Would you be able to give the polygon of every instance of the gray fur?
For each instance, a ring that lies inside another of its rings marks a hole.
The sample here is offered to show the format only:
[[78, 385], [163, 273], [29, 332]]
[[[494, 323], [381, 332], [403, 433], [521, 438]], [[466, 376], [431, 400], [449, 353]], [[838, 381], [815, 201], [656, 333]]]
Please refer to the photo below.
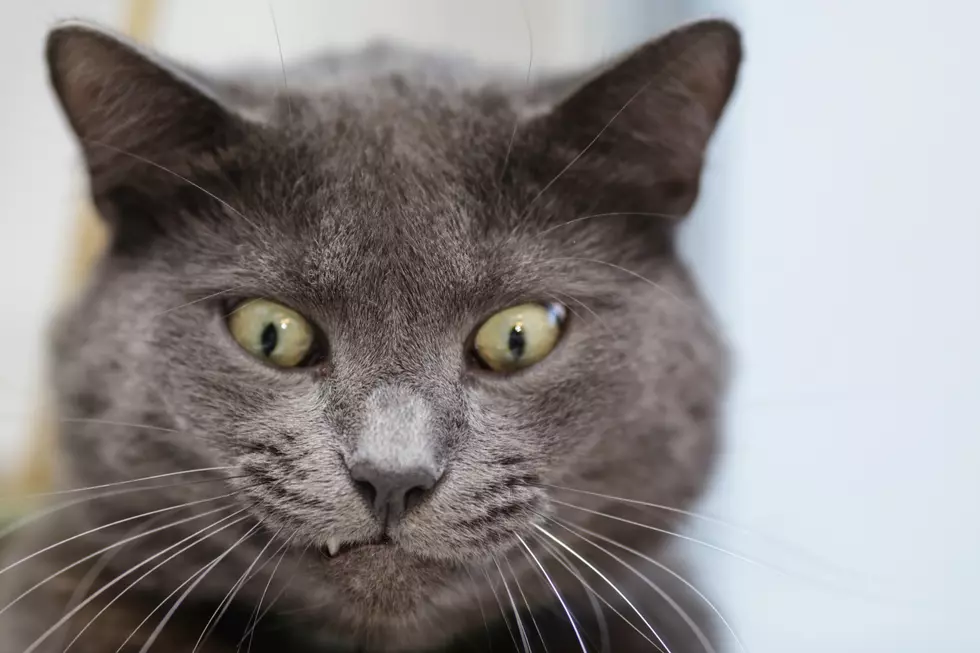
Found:
[[[232, 468], [218, 482], [186, 484], [215, 474], [178, 479], [185, 484], [80, 504], [49, 526], [41, 541], [151, 510], [236, 491], [232, 504], [247, 509], [248, 520], [214, 536], [148, 577], [75, 645], [79, 653], [111, 651], [157, 602], [257, 523], [262, 527], [201, 582], [191, 597], [198, 609], [179, 612], [165, 632], [172, 650], [189, 649], [216, 604], [272, 537], [289, 544], [273, 589], [289, 579], [256, 650], [436, 650], [484, 629], [480, 610], [497, 610], [483, 572], [507, 557], [534, 606], [554, 605], [554, 597], [522, 554], [517, 537], [535, 543], [535, 524], [544, 524], [623, 584], [679, 652], [701, 650], [664, 602], [614, 563], [542, 518], [553, 513], [655, 555], [666, 550], [659, 534], [559, 506], [554, 498], [666, 528], [677, 528], [673, 516], [542, 486], [557, 484], [685, 508], [708, 480], [716, 449], [716, 416], [724, 375], [722, 347], [673, 245], [677, 220], [695, 201], [705, 148], [734, 83], [740, 55], [738, 34], [725, 23], [704, 21], [656, 40], [571, 88], [561, 79], [527, 90], [520, 79], [483, 75], [474, 67], [383, 46], [298, 67], [286, 93], [266, 74], [220, 81], [144, 55], [94, 27], [69, 25], [52, 32], [48, 50], [54, 85], [86, 154], [95, 202], [113, 229], [113, 243], [84, 296], [61, 317], [56, 328], [53, 371], [63, 419], [60, 436], [61, 484], [76, 487], [220, 465]], [[502, 377], [474, 368], [468, 348], [474, 328], [495, 311], [525, 301], [565, 302], [572, 314], [556, 351], [536, 366]], [[302, 312], [327, 338], [326, 360], [311, 369], [278, 371], [249, 358], [228, 335], [223, 319], [237, 300], [268, 297]], [[436, 487], [386, 533], [395, 545], [356, 549], [331, 560], [317, 552], [331, 536], [347, 542], [376, 541], [385, 529], [350, 479], [346, 465], [364, 458], [397, 468], [422, 465], [442, 475]], [[10, 652], [21, 650], [64, 612], [65, 589], [52, 582], [1, 620]], [[244, 586], [206, 651], [232, 651], [273, 568], [271, 563]], [[205, 525], [198, 521], [128, 544], [109, 564], [108, 579]], [[587, 626], [588, 605], [575, 579], [550, 562], [548, 568]], [[3, 588], [8, 594], [74, 557], [37, 560]], [[610, 615], [614, 652], [651, 648]], [[554, 650], [574, 650], [568, 625], [541, 615]], [[119, 540], [120, 529], [108, 529], [77, 543], [86, 552]], [[507, 637], [494, 639], [494, 648], [510, 649]], [[620, 214], [564, 224], [584, 215]]]

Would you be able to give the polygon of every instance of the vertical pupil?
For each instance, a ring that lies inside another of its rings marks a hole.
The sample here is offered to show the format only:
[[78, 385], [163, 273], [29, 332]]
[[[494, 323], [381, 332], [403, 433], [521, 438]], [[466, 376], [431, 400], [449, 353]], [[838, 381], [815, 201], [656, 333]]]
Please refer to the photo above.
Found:
[[261, 334], [261, 346], [263, 354], [267, 357], [275, 350], [278, 340], [277, 328], [274, 323], [269, 323], [263, 330]]
[[508, 348], [515, 360], [520, 359], [523, 355], [525, 348], [526, 341], [523, 332], [523, 325], [519, 323], [512, 327], [508, 337]]

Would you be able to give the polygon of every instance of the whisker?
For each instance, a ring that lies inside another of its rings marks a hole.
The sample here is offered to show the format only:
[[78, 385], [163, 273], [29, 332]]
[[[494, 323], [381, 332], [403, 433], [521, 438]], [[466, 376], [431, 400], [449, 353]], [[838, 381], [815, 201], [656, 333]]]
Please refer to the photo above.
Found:
[[694, 537], [666, 529], [646, 524], [625, 518], [568, 503], [552, 498], [552, 503], [617, 521], [683, 540], [715, 551], [754, 566], [774, 572], [785, 577], [793, 578], [793, 574], [758, 560], [743, 555]]
[[[113, 550], [103, 555], [92, 568], [88, 570], [83, 578], [73, 591], [72, 595], [66, 605], [64, 612], [71, 611], [85, 598], [97, 579], [117, 555], [125, 550], [125, 546]], [[142, 532], [159, 524], [167, 514], [161, 514], [129, 530], [123, 537], [129, 537]], [[61, 642], [52, 642], [52, 651], [60, 648], [68, 634], [66, 631]], [[64, 647], [65, 652], [69, 647]]]
[[[545, 540], [538, 538], [539, 542], [544, 549], [574, 576], [583, 585], [589, 596], [599, 601], [608, 608], [625, 623], [631, 627], [635, 632], [657, 650], [663, 653], [663, 649], [595, 589], [588, 582], [565, 555]], [[603, 631], [603, 645], [605, 651], [610, 646], [608, 628]]]
[[[593, 317], [611, 337], [617, 337], [616, 333], [608, 323], [590, 306], [572, 295], [565, 293], [557, 293], [566, 299], [574, 302], [583, 308], [593, 316]], [[631, 366], [634, 361], [630, 361]]]
[[55, 572], [26, 590], [2, 608], [0, 608], [0, 616], [8, 610], [31, 593], [62, 574], [83, 563], [131, 541], [202, 518], [223, 510], [228, 510], [234, 506], [224, 506], [165, 525], [135, 536], [130, 537], [99, 550], [92, 554], [87, 555]]
[[89, 139], [84, 139], [87, 144], [99, 146], [122, 155], [151, 166], [164, 172], [186, 183], [202, 192], [216, 201], [258, 231], [259, 229], [258, 225], [229, 203], [203, 187], [187, 178], [174, 171], [151, 160], [100, 141]]
[[[197, 578], [189, 586], [170, 609], [141, 648], [139, 653], [147, 653], [181, 605], [211, 571], [230, 554], [234, 549], [251, 536], [260, 528], [261, 524], [256, 524], [225, 551], [207, 566]], [[119, 653], [136, 631], [134, 631], [115, 653]]]
[[268, 8], [274, 31], [280, 60], [283, 82], [284, 94], [287, 106], [287, 117], [291, 123], [293, 116], [288, 82], [285, 62], [279, 30], [272, 0], [268, 0]]
[[521, 218], [526, 217], [533, 205], [579, 161], [599, 140], [621, 114], [644, 92], [650, 87], [657, 78], [655, 77], [641, 86], [609, 120], [600, 130], [592, 140], [550, 181], [536, 194], [521, 213]]
[[[246, 625], [246, 633], [252, 623], [257, 621], [266, 596], [271, 585], [288, 553], [288, 547], [298, 532], [297, 530], [282, 544], [280, 548], [281, 552], [279, 559], [267, 581], [259, 600], [252, 615]], [[254, 631], [250, 631], [250, 635], [248, 638], [248, 653], [251, 653], [252, 644], [254, 639]], [[236, 647], [236, 651], [240, 651], [245, 639], [245, 635]], [[272, 556], [278, 555], [280, 551], [278, 551]]]
[[630, 607], [653, 634], [655, 638], [663, 647], [665, 653], [672, 653], [671, 649], [664, 641], [654, 627], [650, 624], [642, 613], [633, 603], [617, 586], [592, 564], [560, 539], [538, 524], [532, 524], [533, 527], [569, 553], [594, 572], [600, 578]]
[[503, 558], [507, 565], [519, 593], [527, 609], [527, 613], [532, 623], [544, 649], [545, 653], [548, 653], [547, 645], [544, 637], [535, 617], [529, 601], [522, 588], [519, 579], [507, 557]]
[[[534, 47], [533, 32], [527, 7], [526, 0], [520, 0], [521, 9], [527, 32], [529, 57], [525, 82], [525, 88], [529, 88], [532, 69], [534, 58]], [[499, 180], [500, 184], [504, 180], [520, 123], [520, 116], [517, 116], [515, 119], [505, 156]]]
[[496, 557], [493, 557], [493, 561], [497, 569], [503, 584], [506, 593], [508, 597], [517, 626], [523, 647], [526, 653], [530, 653], [530, 643], [522, 620], [520, 614], [509, 587], [509, 585]]
[[[538, 539], [544, 549], [570, 572], [578, 581], [582, 585], [586, 595], [595, 614], [600, 633], [600, 648], [603, 653], [608, 653], [611, 647], [608, 628], [604, 613], [598, 604], [597, 596], [605, 602], [605, 598], [598, 595], [585, 580], [581, 573], [561, 551], [554, 548], [546, 541]], [[645, 639], [648, 639], [659, 651], [659, 647], [637, 629]], [[628, 622], [632, 626], [632, 622]]]
[[[489, 624], [485, 612], [481, 595], [479, 592], [475, 592], [477, 602], [485, 628], [487, 639], [488, 651], [492, 646], [492, 641]], [[463, 567], [469, 577], [473, 587], [477, 587], [477, 582], [469, 567]]]
[[[94, 490], [110, 488], [173, 477], [199, 473], [203, 473], [215, 471], [221, 471], [235, 468], [232, 466], [221, 466], [182, 471], [165, 473], [133, 479], [79, 488], [75, 488], [64, 490], [33, 494], [21, 497], [23, 499], [31, 499], [52, 497], [83, 493]], [[228, 477], [222, 477], [214, 481], [223, 480], [227, 480]]]
[[[233, 492], [216, 497], [199, 500], [165, 508], [155, 510], [122, 519], [90, 529], [79, 534], [68, 537], [28, 555], [0, 569], [0, 575], [42, 554], [75, 540], [106, 529], [139, 519], [172, 511], [179, 510], [201, 504], [217, 501], [234, 496], [238, 492]], [[4, 611], [0, 610], [0, 615]]]
[[487, 571], [483, 569], [485, 575], [489, 586], [497, 603], [505, 625], [516, 650], [520, 647], [511, 627], [510, 622], [507, 618], [506, 611], [501, 600], [500, 599], [494, 584]]
[[690, 309], [696, 308], [664, 286], [634, 271], [614, 263], [585, 257], [561, 257], [548, 260], [553, 261], [569, 261], [586, 262], [606, 266], [622, 272], [642, 281], [673, 299], [680, 305]]
[[65, 417], [59, 419], [60, 422], [67, 423], [95, 424], [100, 425], [115, 426], [129, 428], [151, 430], [161, 432], [177, 434], [182, 434], [183, 432], [179, 430], [147, 424], [116, 421], [94, 418]]
[[228, 479], [215, 479], [201, 480], [133, 488], [127, 488], [114, 490], [65, 502], [40, 511], [36, 511], [14, 522], [0, 531], [0, 541], [11, 534], [24, 527], [37, 522], [49, 516], [74, 506], [93, 501], [135, 493], [160, 489], [166, 489], [217, 482]]
[[162, 311], [151, 316], [151, 318], [155, 319], [174, 311], [204, 302], [223, 295], [240, 291], [246, 288], [246, 286], [235, 286], [237, 287], [230, 288], [209, 294], [205, 296]]
[[707, 638], [684, 611], [658, 586], [621, 558], [577, 531], [584, 533], [618, 547], [644, 560], [673, 577], [693, 592], [719, 619], [743, 653], [747, 653], [746, 648], [732, 626], [710, 599], [687, 579], [666, 565], [639, 551], [589, 529], [579, 526], [560, 518], [551, 520], [560, 526], [608, 555], [635, 574], [670, 604], [693, 630], [707, 651], [716, 651]]
[[266, 544], [259, 552], [253, 561], [246, 569], [219, 604], [204, 628], [191, 652], [196, 653], [203, 642], [208, 638], [227, 611], [237, 594], [249, 579], [249, 575], [262, 557], [278, 536], [282, 532], [283, 528], [281, 527], [275, 534], [271, 536]]
[[531, 548], [522, 537], [518, 534], [517, 539], [544, 577], [561, 605], [568, 619], [569, 623], [572, 627], [576, 638], [580, 646], [582, 653], [589, 653], [578, 628], [575, 624], [575, 620], [572, 613], [561, 594], [544, 567], [538, 559]]
[[186, 579], [152, 609], [148, 615], [133, 629], [117, 650], [116, 653], [122, 651], [129, 642], [153, 616], [159, 610], [179, 592], [201, 575], [213, 565], [214, 561], [212, 560], [197, 570]]
[[679, 220], [684, 216], [653, 212], [605, 212], [581, 216], [547, 228], [535, 235], [539, 237], [557, 229], [584, 221], [592, 219], [608, 217], [654, 217], [673, 220]]
[[853, 571], [847, 570], [819, 558], [813, 554], [791, 543], [769, 534], [752, 529], [721, 518], [657, 503], [615, 496], [587, 490], [539, 482], [538, 486], [596, 497], [627, 504], [648, 507], [685, 516], [700, 521], [723, 527], [731, 531], [766, 542], [775, 547], [798, 557], [810, 560], [839, 574], [846, 575], [853, 575]]
[[[202, 536], [202, 534], [246, 511], [248, 509], [241, 509], [199, 530], [193, 534], [162, 550], [118, 576], [95, 592], [56, 623], [49, 632], [52, 632], [68, 621], [88, 604], [118, 582], [144, 565], [158, 557], [194, 538], [199, 538], [180, 549], [154, 566], [130, 584], [97, 612], [75, 636], [64, 649], [62, 653], [67, 653], [68, 649], [93, 625], [95, 621], [128, 592], [154, 572], [186, 551], [218, 533], [245, 520], [247, 516], [241, 517], [224, 526]], [[38, 639], [34, 645], [40, 644], [44, 639]], [[24, 652], [29, 653], [32, 649]]]
[[279, 600], [285, 595], [298, 572], [303, 559], [306, 555], [313, 544], [309, 542], [297, 558], [292, 571], [280, 590], [265, 609], [254, 622], [243, 637], [239, 645], [243, 642], [246, 636], [252, 637], [261, 620], [268, 615]]

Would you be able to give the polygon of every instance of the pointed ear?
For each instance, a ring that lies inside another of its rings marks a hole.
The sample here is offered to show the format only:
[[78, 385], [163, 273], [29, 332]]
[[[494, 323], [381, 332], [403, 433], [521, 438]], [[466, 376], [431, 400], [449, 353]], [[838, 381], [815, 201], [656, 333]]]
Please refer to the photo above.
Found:
[[70, 23], [55, 28], [48, 36], [46, 52], [51, 81], [71, 126], [79, 139], [91, 174], [93, 190], [96, 199], [122, 185], [152, 185], [154, 177], [160, 184], [167, 169], [183, 176], [190, 167], [204, 163], [217, 152], [230, 146], [241, 136], [243, 123], [205, 89], [175, 66], [100, 28], [80, 23]]
[[568, 165], [560, 180], [563, 189], [589, 194], [592, 208], [602, 205], [610, 210], [655, 210], [677, 214], [687, 213], [696, 198], [706, 147], [733, 90], [741, 59], [741, 40], [737, 29], [727, 22], [711, 20], [687, 25], [642, 46], [596, 74], [528, 125], [552, 153], [551, 174], [542, 183], [557, 183], [550, 180]]

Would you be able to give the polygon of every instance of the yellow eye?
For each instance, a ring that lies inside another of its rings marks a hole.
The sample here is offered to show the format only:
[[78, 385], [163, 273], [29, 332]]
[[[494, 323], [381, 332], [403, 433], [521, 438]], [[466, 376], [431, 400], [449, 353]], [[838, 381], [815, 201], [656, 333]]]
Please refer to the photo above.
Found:
[[260, 299], [245, 301], [233, 311], [228, 320], [228, 327], [235, 340], [248, 352], [257, 358], [277, 366], [287, 368], [299, 366], [307, 360], [315, 345], [315, 335], [312, 326], [301, 316], [291, 309], [271, 301]]
[[542, 360], [553, 350], [559, 339], [565, 317], [565, 308], [558, 303], [545, 305], [537, 304], [526, 304], [512, 307], [499, 312], [488, 319], [477, 331], [474, 341], [475, 355], [484, 366], [496, 372], [509, 372], [525, 368]]

